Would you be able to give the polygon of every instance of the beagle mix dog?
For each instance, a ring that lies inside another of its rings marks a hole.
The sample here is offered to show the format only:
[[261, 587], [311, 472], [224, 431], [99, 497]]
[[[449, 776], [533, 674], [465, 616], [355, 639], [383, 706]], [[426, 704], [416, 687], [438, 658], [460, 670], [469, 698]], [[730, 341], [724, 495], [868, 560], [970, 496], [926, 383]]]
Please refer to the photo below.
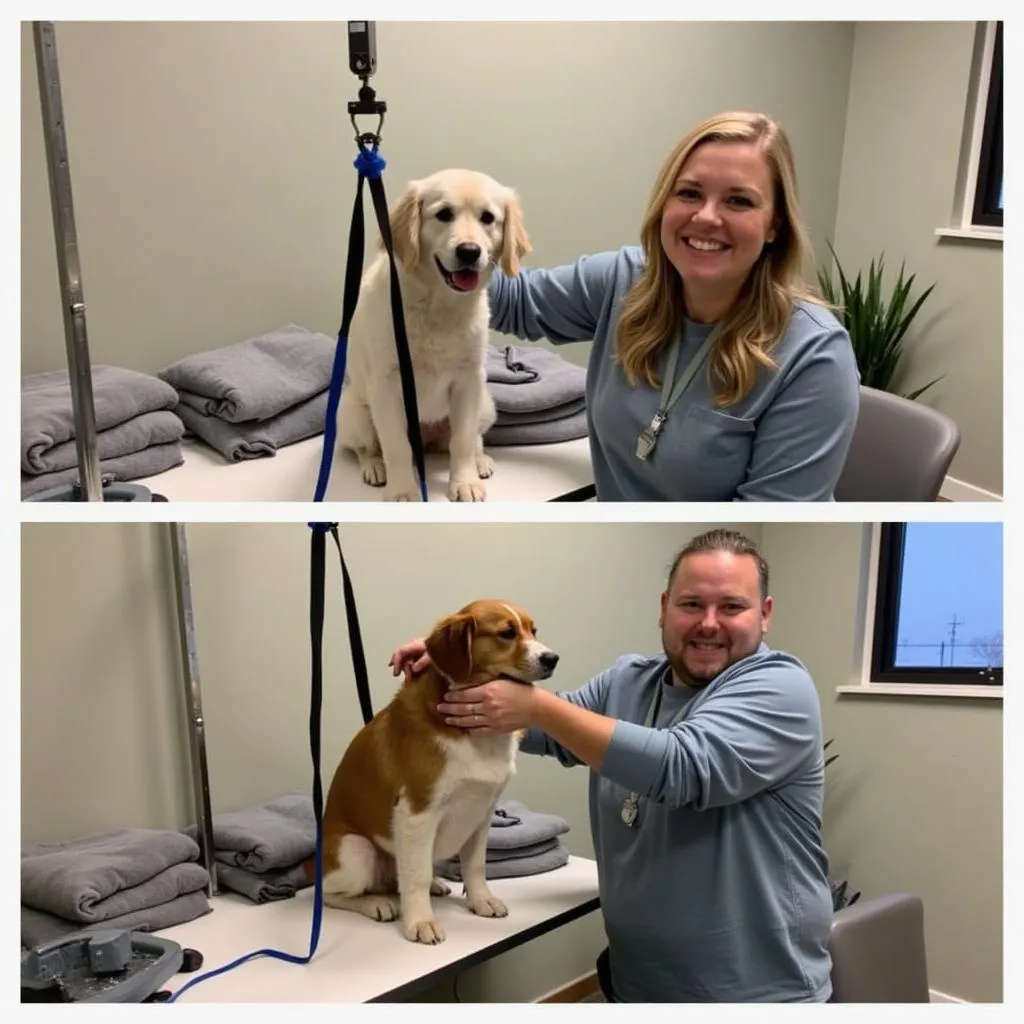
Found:
[[[522, 257], [531, 250], [517, 192], [482, 173], [449, 168], [409, 184], [389, 216], [424, 447], [449, 451], [449, 500], [474, 502], [486, 500], [484, 480], [493, 474], [493, 462], [483, 449], [483, 436], [496, 421], [495, 405], [486, 385], [486, 356], [490, 315], [487, 288], [496, 264], [510, 277], [518, 274]], [[337, 414], [337, 448], [354, 452], [365, 483], [384, 488], [384, 500], [419, 501], [420, 495], [407, 429], [392, 318], [390, 268], [386, 252], [380, 252], [365, 272], [349, 332], [346, 371]]]
[[[520, 736], [513, 734], [476, 735], [445, 723], [437, 708], [448, 689], [475, 686], [502, 676], [530, 685], [551, 676], [560, 658], [537, 640], [533, 619], [522, 609], [504, 601], [480, 600], [437, 622], [425, 643], [432, 665], [398, 690], [392, 701], [355, 735], [335, 772], [326, 801], [323, 828], [323, 901], [331, 907], [353, 911], [379, 921], [399, 920], [408, 940], [435, 945], [446, 938], [433, 914], [431, 896], [446, 896], [451, 889], [434, 875], [434, 863], [459, 854], [468, 909], [484, 917], [506, 917], [508, 907], [490, 891], [485, 878], [486, 847], [493, 811], [514, 770]], [[307, 860], [306, 872], [312, 878], [316, 863]]]

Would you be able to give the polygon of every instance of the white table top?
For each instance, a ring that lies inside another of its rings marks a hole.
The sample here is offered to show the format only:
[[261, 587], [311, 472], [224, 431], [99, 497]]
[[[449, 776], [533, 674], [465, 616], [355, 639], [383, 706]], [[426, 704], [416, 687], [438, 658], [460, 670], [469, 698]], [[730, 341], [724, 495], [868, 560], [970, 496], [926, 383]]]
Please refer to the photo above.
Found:
[[[182, 441], [185, 464], [152, 477], [131, 481], [170, 501], [313, 501], [324, 439], [322, 435], [281, 448], [274, 457], [230, 463], [210, 447], [191, 438]], [[587, 438], [545, 445], [487, 447], [496, 467], [494, 475], [486, 481], [488, 502], [546, 501], [593, 482]], [[363, 483], [353, 454], [336, 455], [330, 473], [326, 501], [381, 501], [381, 490]], [[432, 502], [447, 501], [448, 458], [445, 454], [431, 453], [426, 456], [428, 498]]]
[[[447, 939], [434, 947], [406, 940], [398, 922], [378, 923], [355, 913], [324, 907], [317, 951], [310, 964], [296, 964], [265, 955], [197, 984], [181, 995], [180, 1003], [229, 1002], [365, 1002], [406, 997], [472, 965], [491, 958], [598, 909], [598, 881], [595, 861], [573, 856], [564, 867], [537, 875], [488, 881], [494, 893], [510, 907], [506, 918], [480, 918], [466, 909], [460, 883], [451, 883], [451, 895], [433, 899], [436, 914]], [[213, 911], [200, 919], [156, 933], [203, 954], [204, 963], [198, 972], [176, 975], [163, 987], [175, 992], [188, 982], [256, 950], [269, 949], [303, 957], [308, 953], [312, 926], [312, 886], [290, 899], [259, 905], [227, 892], [212, 899]]]

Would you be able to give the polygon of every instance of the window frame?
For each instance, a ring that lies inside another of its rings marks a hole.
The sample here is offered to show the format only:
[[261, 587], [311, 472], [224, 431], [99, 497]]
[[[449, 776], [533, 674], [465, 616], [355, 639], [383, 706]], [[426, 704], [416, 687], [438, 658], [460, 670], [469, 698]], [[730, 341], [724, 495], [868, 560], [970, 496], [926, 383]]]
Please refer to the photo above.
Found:
[[[884, 615], [889, 614], [898, 585], [894, 589], [892, 568], [894, 556], [893, 543], [900, 535], [895, 528], [907, 525], [872, 522], [863, 525], [860, 565], [859, 611], [851, 678], [847, 684], [840, 683], [836, 688], [837, 694], [887, 698], [898, 697], [960, 699], [1003, 699], [1002, 666], [998, 674], [998, 681], [978, 682], [980, 670], [965, 670], [969, 681], [958, 681], [951, 677], [956, 670], [947, 669], [945, 678], [940, 668], [906, 669], [886, 672], [882, 637], [876, 625]], [[978, 521], [998, 521], [985, 518]]]
[[988, 68], [988, 81], [979, 83], [979, 91], [983, 87], [985, 96], [981, 126], [981, 137], [976, 170], [973, 176], [970, 218], [970, 225], [985, 228], [1004, 228], [1003, 210], [997, 205], [1003, 174], [1003, 21], [996, 21], [994, 25], [991, 61]]

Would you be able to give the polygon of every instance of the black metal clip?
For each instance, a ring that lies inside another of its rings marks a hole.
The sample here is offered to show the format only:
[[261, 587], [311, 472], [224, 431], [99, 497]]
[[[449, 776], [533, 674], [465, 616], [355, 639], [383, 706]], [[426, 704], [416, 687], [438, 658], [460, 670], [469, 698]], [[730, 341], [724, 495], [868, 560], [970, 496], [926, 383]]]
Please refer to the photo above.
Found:
[[[377, 99], [374, 89], [368, 84], [368, 80], [364, 77], [362, 86], [359, 92], [359, 99], [348, 103], [348, 111], [353, 128], [356, 134], [356, 140], [361, 148], [367, 145], [375, 146], [380, 143], [386, 109], [386, 102]], [[355, 118], [360, 115], [377, 115], [378, 119], [377, 129], [375, 133], [361, 131]]]

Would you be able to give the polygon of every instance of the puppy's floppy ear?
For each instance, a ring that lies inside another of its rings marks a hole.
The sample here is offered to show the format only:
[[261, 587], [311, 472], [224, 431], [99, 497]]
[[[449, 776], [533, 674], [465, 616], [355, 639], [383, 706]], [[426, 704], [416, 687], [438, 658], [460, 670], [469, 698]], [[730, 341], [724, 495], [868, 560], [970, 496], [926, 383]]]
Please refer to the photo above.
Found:
[[503, 241], [500, 257], [500, 266], [507, 276], [514, 276], [518, 274], [522, 257], [533, 250], [525, 228], [522, 207], [518, 194], [512, 189], [506, 189], [506, 196]]
[[391, 212], [389, 218], [389, 225], [394, 253], [400, 263], [407, 268], [414, 266], [419, 259], [419, 239], [421, 222], [420, 211], [420, 193], [418, 182], [410, 182], [402, 196]]
[[464, 684], [471, 678], [473, 666], [472, 648], [476, 627], [475, 619], [470, 614], [452, 615], [437, 623], [425, 642], [427, 652], [436, 668], [456, 685]]

